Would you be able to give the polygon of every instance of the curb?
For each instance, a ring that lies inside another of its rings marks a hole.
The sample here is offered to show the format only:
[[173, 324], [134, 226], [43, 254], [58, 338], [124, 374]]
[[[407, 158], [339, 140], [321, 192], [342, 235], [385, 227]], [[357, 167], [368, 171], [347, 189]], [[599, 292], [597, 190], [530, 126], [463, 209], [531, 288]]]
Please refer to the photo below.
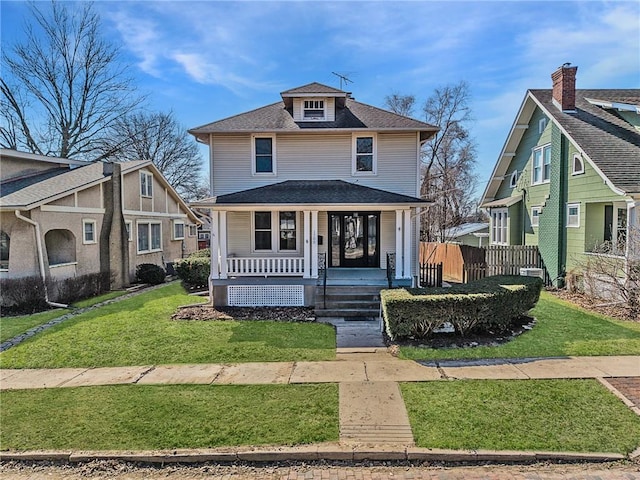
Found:
[[111, 460], [149, 464], [187, 463], [192, 464], [211, 462], [222, 463], [244, 462], [249, 463], [257, 463], [331, 461], [403, 461], [457, 463], [522, 463], [549, 462], [568, 463], [585, 462], [602, 463], [633, 459], [633, 454], [628, 456], [615, 453], [599, 453], [524, 451], [458, 450], [435, 449], [389, 445], [365, 445], [349, 446], [337, 444], [320, 444], [304, 446], [226, 449], [203, 449], [191, 450], [185, 449], [166, 451], [143, 451], [139, 452], [127, 451], [46, 451], [0, 452], [0, 462], [13, 461], [49, 461], [67, 463], [82, 463], [94, 461]]

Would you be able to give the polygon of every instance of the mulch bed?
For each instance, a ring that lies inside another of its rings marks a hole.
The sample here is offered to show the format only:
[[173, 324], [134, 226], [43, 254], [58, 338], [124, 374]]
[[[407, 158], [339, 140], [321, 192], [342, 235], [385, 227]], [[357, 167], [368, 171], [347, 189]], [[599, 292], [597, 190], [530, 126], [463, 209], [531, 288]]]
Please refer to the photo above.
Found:
[[213, 307], [209, 305], [202, 305], [200, 306], [193, 306], [179, 307], [176, 313], [171, 316], [172, 320], [198, 320], [202, 321], [215, 320], [249, 320], [293, 322], [310, 322], [315, 321], [314, 309], [309, 307]]
[[640, 321], [640, 318], [636, 317], [632, 318], [629, 311], [624, 304], [611, 304], [603, 299], [596, 298], [577, 292], [571, 292], [565, 289], [560, 290], [549, 290], [550, 294], [590, 311], [621, 320], [625, 320]]

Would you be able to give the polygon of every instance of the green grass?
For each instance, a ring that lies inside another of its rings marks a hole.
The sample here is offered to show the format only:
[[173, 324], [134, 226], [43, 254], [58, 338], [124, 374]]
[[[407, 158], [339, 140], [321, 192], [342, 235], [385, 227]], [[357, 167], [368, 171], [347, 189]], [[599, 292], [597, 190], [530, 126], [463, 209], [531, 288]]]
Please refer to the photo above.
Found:
[[2, 392], [2, 429], [0, 435], [0, 449], [22, 450], [43, 449], [107, 450], [195, 448], [264, 444], [292, 445], [338, 440], [338, 390], [335, 384], [317, 385], [205, 386], [111, 386], [8, 391]]
[[173, 321], [169, 319], [178, 306], [195, 303], [194, 297], [187, 295], [179, 284], [175, 283], [119, 302], [107, 305], [74, 317], [0, 354], [0, 368], [45, 368], [113, 366], [188, 363], [224, 363], [258, 361], [326, 360], [335, 358], [335, 332], [331, 326], [313, 323], [291, 323], [260, 321]]
[[76, 308], [86, 308], [108, 300], [110, 300], [124, 295], [130, 292], [125, 291], [111, 291], [104, 294], [94, 297], [75, 302], [72, 306]]
[[531, 313], [537, 320], [533, 329], [504, 344], [494, 347], [485, 347], [446, 349], [437, 349], [417, 347], [400, 347], [401, 357], [409, 359], [453, 359], [476, 358], [552, 357], [557, 356], [623, 355], [640, 355], [640, 323], [636, 322], [616, 320], [605, 316], [589, 312], [542, 291], [541, 299]]
[[545, 380], [471, 381], [404, 383], [401, 388], [417, 445], [423, 447], [453, 449], [527, 450], [629, 453], [640, 445], [640, 418], [595, 380]]
[[53, 319], [61, 316], [69, 312], [69, 310], [63, 309], [54, 309], [30, 315], [4, 317], [0, 317], [0, 342], [3, 342], [27, 331], [32, 328], [46, 323]]

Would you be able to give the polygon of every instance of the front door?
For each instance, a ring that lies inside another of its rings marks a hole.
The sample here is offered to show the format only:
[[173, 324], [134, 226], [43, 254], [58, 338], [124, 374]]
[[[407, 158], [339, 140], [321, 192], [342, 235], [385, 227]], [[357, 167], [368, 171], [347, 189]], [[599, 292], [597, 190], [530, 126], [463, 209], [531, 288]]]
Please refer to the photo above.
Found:
[[329, 247], [330, 267], [379, 268], [379, 222], [380, 214], [376, 212], [334, 212], [329, 214], [329, 226], [331, 234], [331, 241]]

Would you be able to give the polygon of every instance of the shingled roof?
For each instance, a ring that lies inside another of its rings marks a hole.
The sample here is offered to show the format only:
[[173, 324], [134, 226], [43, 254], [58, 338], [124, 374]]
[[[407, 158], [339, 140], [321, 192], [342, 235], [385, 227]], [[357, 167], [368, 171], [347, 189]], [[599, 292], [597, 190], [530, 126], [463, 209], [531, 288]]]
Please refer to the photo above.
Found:
[[640, 193], [640, 132], [611, 109], [606, 109], [591, 103], [587, 99], [634, 105], [640, 108], [640, 89], [598, 89], [594, 90], [580, 89], [576, 90], [576, 113], [563, 113], [552, 103], [552, 90], [548, 90], [529, 90], [532, 96], [574, 141], [605, 176], [619, 189], [627, 193]]
[[408, 205], [423, 206], [431, 202], [419, 198], [385, 191], [339, 180], [327, 180], [307, 181], [291, 180], [193, 202], [192, 207], [222, 205], [228, 206], [237, 205], [375, 205]]

